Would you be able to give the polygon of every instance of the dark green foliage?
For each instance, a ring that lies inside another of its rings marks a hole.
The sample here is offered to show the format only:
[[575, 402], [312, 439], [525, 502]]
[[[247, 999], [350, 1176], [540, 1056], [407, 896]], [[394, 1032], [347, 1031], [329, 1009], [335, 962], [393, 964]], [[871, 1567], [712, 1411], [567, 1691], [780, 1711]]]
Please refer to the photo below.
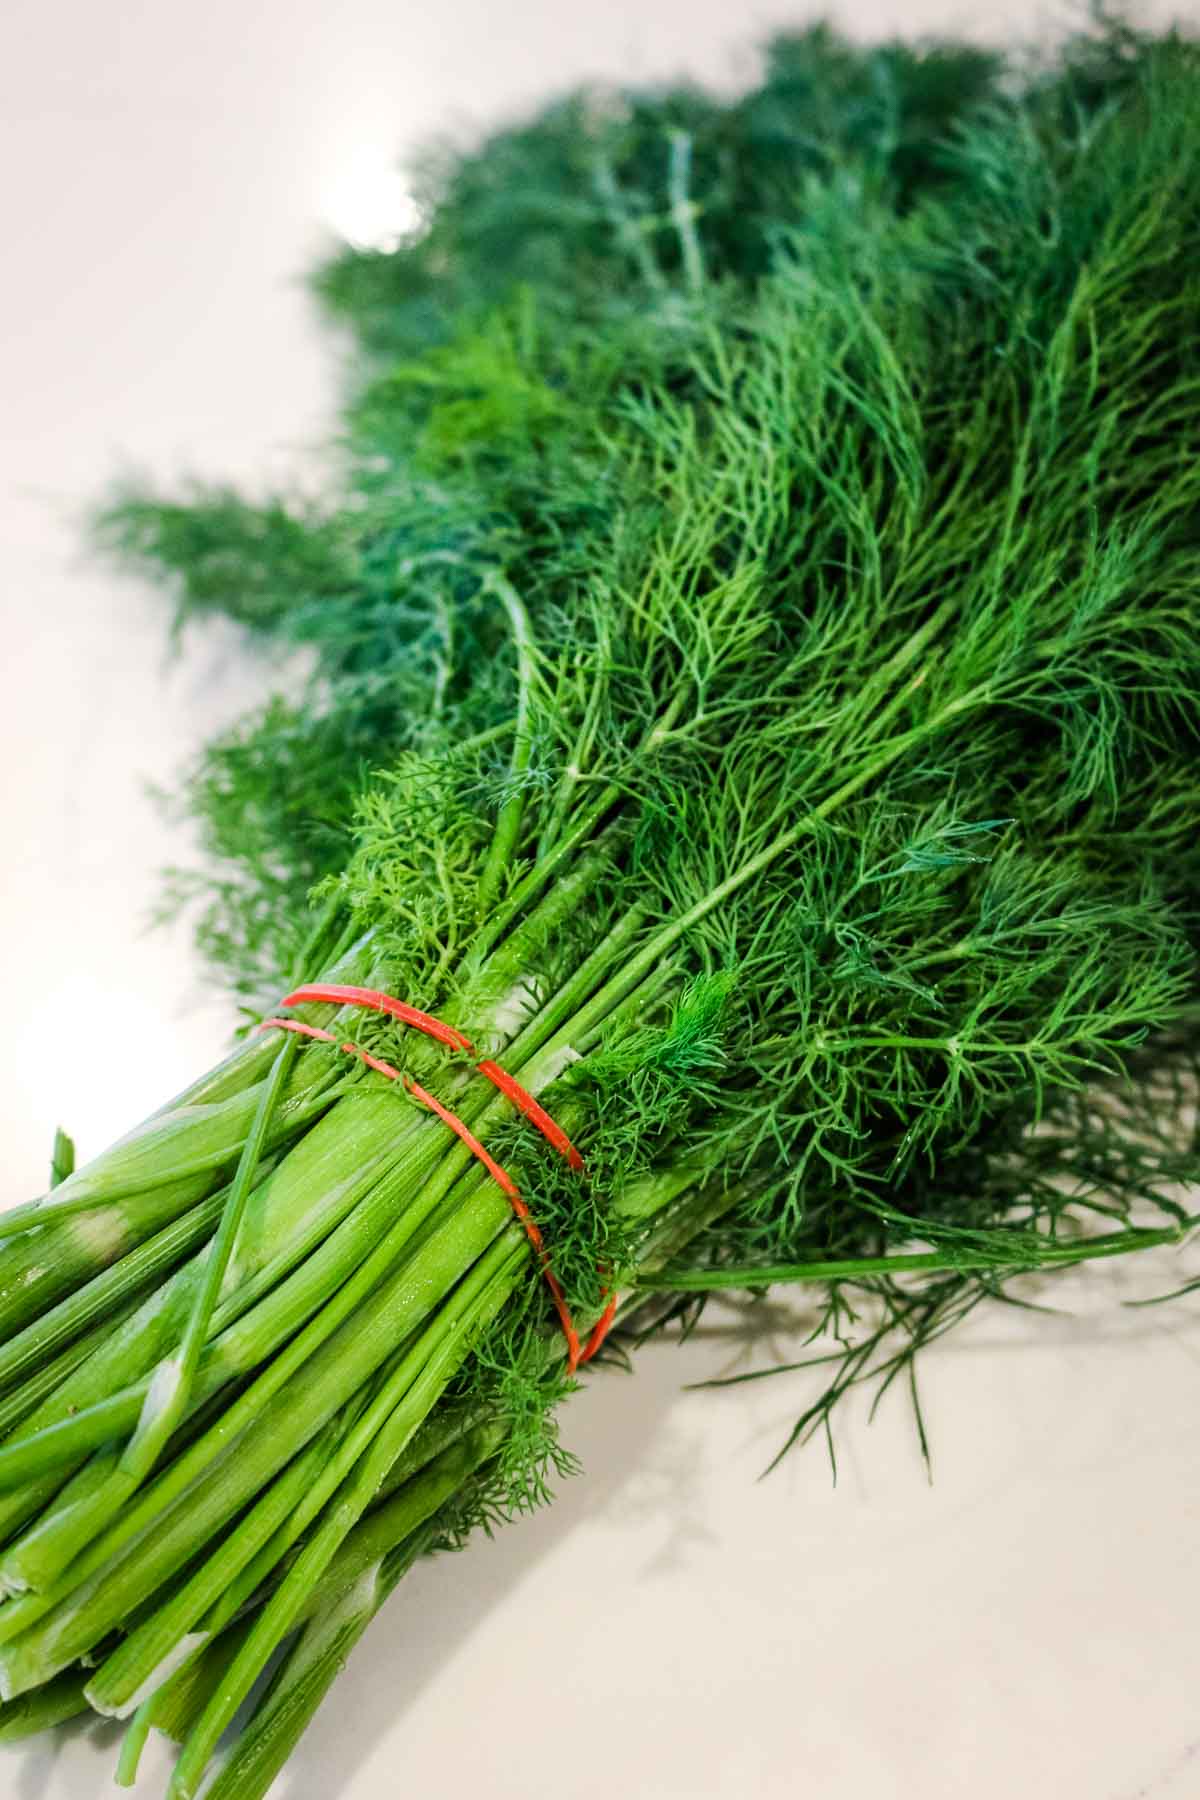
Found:
[[[197, 879], [206, 947], [253, 993], [282, 968], [301, 891], [345, 863], [357, 793], [359, 846], [344, 893], [417, 997], [433, 1004], [471, 935], [471, 895], [498, 806], [524, 809], [513, 881], [553, 847], [607, 782], [620, 798], [610, 864], [584, 916], [533, 954], [527, 976], [545, 996], [631, 904], [670, 950], [639, 1030], [623, 1014], [573, 1083], [592, 1121], [591, 1159], [615, 1181], [679, 1152], [731, 1180], [775, 1157], [788, 1173], [753, 1201], [775, 1259], [851, 1245], [862, 1203], [908, 1171], [966, 1151], [994, 1117], [1027, 1116], [1170, 1023], [1195, 982], [1198, 639], [1196, 635], [1200, 130], [1192, 49], [1113, 31], [1016, 82], [998, 58], [960, 49], [854, 51], [822, 30], [774, 44], [761, 88], [728, 104], [688, 91], [572, 100], [425, 170], [426, 229], [390, 255], [346, 252], [318, 276], [318, 290], [360, 337], [363, 375], [349, 401], [344, 496], [320, 516], [216, 493], [187, 506], [126, 499], [109, 528], [177, 579], [186, 610], [219, 607], [320, 655], [313, 688], [295, 708], [280, 702], [208, 752], [188, 791], [219, 873]], [[496, 568], [518, 587], [536, 644], [523, 766], [506, 776], [514, 668], [505, 613], [487, 595]], [[724, 993], [727, 1039], [705, 1067], [664, 1073], [686, 998]], [[832, 1236], [812, 1183], [830, 1181], [847, 1211]], [[723, 882], [760, 861], [763, 876], [716, 906]]]
[[724, 102], [691, 88], [577, 94], [532, 121], [491, 135], [478, 149], [431, 156], [420, 170], [418, 193], [428, 224], [418, 238], [394, 252], [344, 250], [319, 273], [315, 287], [329, 309], [372, 355], [402, 358], [444, 342], [524, 287], [546, 297], [564, 318], [601, 317], [657, 297], [687, 278], [687, 253], [672, 215], [672, 142], [687, 140], [687, 204], [695, 208], [700, 260], [709, 277], [750, 281], [768, 270], [781, 229], [805, 224], [813, 190], [836, 183], [903, 210], [945, 181], [944, 142], [959, 123], [1002, 92], [1002, 60], [991, 53], [959, 47], [852, 49], [822, 27], [771, 44], [761, 86], [742, 98]]
[[254, 506], [226, 487], [200, 488], [188, 499], [176, 501], [134, 491], [116, 496], [101, 517], [101, 542], [112, 551], [154, 567], [174, 584], [180, 624], [196, 614], [221, 613], [259, 632], [304, 635], [303, 616], [346, 601], [355, 587], [357, 571], [351, 542], [337, 525], [304, 514], [276, 498]]
[[[312, 676], [206, 750], [185, 790], [212, 867], [176, 880], [214, 962], [251, 999], [274, 1002], [294, 966], [338, 964], [457, 1025], [475, 1048], [448, 1053], [380, 1014], [341, 1013], [330, 1045], [288, 1042], [330, 1113], [280, 1160], [301, 1199], [313, 1142], [358, 1150], [368, 1129], [399, 1156], [403, 1181], [366, 1183], [341, 1239], [303, 1252], [331, 1330], [287, 1380], [346, 1382], [326, 1447], [341, 1486], [267, 1556], [248, 1637], [217, 1642], [172, 1794], [190, 1800], [207, 1755], [338, 1548], [364, 1530], [392, 1473], [407, 1524], [368, 1582], [307, 1625], [230, 1778], [262, 1792], [356, 1636], [417, 1551], [536, 1504], [567, 1469], [552, 1410], [569, 1390], [559, 1321], [493, 1179], [405, 1093], [343, 1052], [349, 1041], [437, 1090], [517, 1181], [583, 1333], [615, 1289], [636, 1300], [635, 1331], [694, 1321], [710, 1293], [809, 1283], [824, 1375], [788, 1441], [808, 1435], [862, 1381], [914, 1383], [915, 1354], [989, 1299], [1029, 1302], [1015, 1277], [1176, 1242], [1195, 1224], [1179, 1195], [1200, 1173], [1195, 1117], [1200, 989], [1200, 72], [1195, 47], [1108, 27], [1024, 69], [963, 48], [853, 50], [823, 30], [777, 42], [757, 91], [726, 103], [689, 91], [571, 98], [474, 150], [427, 163], [424, 229], [391, 254], [342, 253], [316, 279], [357, 348], [337, 466], [323, 509], [214, 491], [177, 503], [128, 495], [107, 513], [109, 539], [167, 577], [182, 616], [216, 610], [312, 659]], [[99, 1454], [78, 1479], [101, 1485], [56, 1518], [41, 1477], [113, 1431], [116, 1372], [80, 1361], [101, 1397], [1, 1451], [8, 1523], [39, 1522], [0, 1552], [0, 1575], [60, 1577], [78, 1654], [114, 1623], [76, 1585], [79, 1551], [128, 1494]], [[56, 1678], [67, 1652], [35, 1592], [0, 1615], [0, 1683], [11, 1697]], [[135, 1634], [108, 1651], [88, 1696], [150, 1691], [189, 1623], [117, 1560], [115, 1579], [166, 1616], [162, 1643]], [[280, 1436], [249, 1430], [264, 1505], [292, 1516], [298, 1410], [279, 1400]], [[473, 1069], [498, 1055], [584, 1153], [573, 1169]], [[431, 1526], [424, 1462], [482, 1426], [488, 1440]], [[263, 1300], [258, 1347], [268, 1386], [301, 1337], [281, 1349], [283, 1279]], [[235, 1561], [248, 1524], [178, 1523]], [[309, 892], [321, 912], [314, 948], [298, 958]], [[439, 1311], [418, 1331], [412, 1314], [436, 1274]]]

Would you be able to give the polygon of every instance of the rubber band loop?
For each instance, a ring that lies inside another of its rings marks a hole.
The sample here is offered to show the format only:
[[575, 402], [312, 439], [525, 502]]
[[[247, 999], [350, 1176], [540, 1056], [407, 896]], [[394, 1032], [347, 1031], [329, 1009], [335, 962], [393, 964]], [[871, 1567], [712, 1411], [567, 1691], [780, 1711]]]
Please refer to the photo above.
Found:
[[558, 1153], [564, 1156], [572, 1170], [583, 1171], [583, 1158], [567, 1135], [524, 1087], [493, 1061], [487, 1060], [476, 1064], [477, 1071], [482, 1074], [530, 1120]]
[[583, 1349], [578, 1358], [578, 1362], [585, 1363], [591, 1359], [601, 1347], [611, 1328], [617, 1312], [618, 1296], [612, 1293], [602, 1314], [593, 1328]]
[[470, 1051], [474, 1048], [469, 1039], [455, 1028], [426, 1013], [378, 990], [335, 984], [306, 984], [296, 989], [279, 1003], [288, 1007], [310, 1002], [350, 1004], [387, 1014], [452, 1048]]
[[[273, 1017], [262, 1022], [259, 1030], [282, 1029], [334, 1045], [389, 1079], [400, 1081], [405, 1090], [442, 1120], [480, 1162], [504, 1192], [535, 1253], [555, 1307], [567, 1348], [567, 1366], [569, 1375], [598, 1352], [612, 1326], [617, 1306], [617, 1295], [611, 1295], [603, 1312], [582, 1348], [561, 1284], [551, 1268], [541, 1232], [513, 1180], [462, 1120], [413, 1079], [350, 1041], [340, 1043], [333, 1032], [301, 1021]], [[440, 1020], [378, 990], [332, 984], [308, 984], [294, 990], [280, 1003], [285, 1006], [313, 1003], [356, 1005], [385, 1014], [452, 1048], [472, 1053], [475, 1047], [464, 1034]], [[475, 1068], [521, 1111], [574, 1170], [583, 1170], [583, 1159], [575, 1145], [527, 1089], [491, 1059], [477, 1062]]]
[[[336, 1045], [337, 1041], [335, 1035], [321, 1028], [302, 1022], [275, 1017], [264, 1021], [257, 1029], [277, 1028]], [[345, 1042], [337, 1046], [344, 1053], [354, 1055], [368, 1066], [390, 1079], [403, 1080], [402, 1073], [390, 1064], [374, 1056], [351, 1042]]]
[[[287, 1007], [308, 1003], [352, 1004], [384, 1013], [450, 1047], [473, 1053], [474, 1045], [463, 1033], [435, 1017], [378, 990], [335, 984], [307, 984], [293, 991], [280, 1003]], [[564, 1131], [549, 1116], [531, 1093], [490, 1058], [476, 1063], [476, 1068], [528, 1118], [575, 1170], [582, 1170], [583, 1159]]]
[[568, 1350], [568, 1372], [573, 1374], [581, 1361], [586, 1361], [561, 1286], [549, 1265], [541, 1232], [512, 1179], [475, 1137], [463, 1121], [409, 1077], [404, 1083], [406, 1090], [441, 1119], [479, 1160], [502, 1188], [538, 1259], [543, 1276], [551, 1292]]

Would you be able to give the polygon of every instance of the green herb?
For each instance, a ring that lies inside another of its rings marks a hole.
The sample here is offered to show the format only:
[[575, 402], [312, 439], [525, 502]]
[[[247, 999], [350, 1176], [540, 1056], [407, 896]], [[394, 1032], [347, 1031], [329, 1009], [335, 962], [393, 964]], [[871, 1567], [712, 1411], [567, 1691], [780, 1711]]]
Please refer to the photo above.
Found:
[[[1195, 1129], [1200, 869], [1200, 87], [1194, 47], [1109, 28], [1029, 73], [966, 49], [853, 51], [822, 31], [776, 44], [761, 88], [730, 104], [687, 91], [568, 101], [427, 174], [425, 226], [394, 253], [342, 253], [316, 284], [362, 353], [327, 504], [125, 494], [104, 518], [109, 541], [170, 578], [182, 617], [212, 609], [317, 654], [312, 686], [209, 746], [183, 800], [202, 820], [212, 864], [173, 881], [220, 973], [263, 1018], [298, 979], [381, 989], [439, 1017], [472, 1046], [448, 1048], [358, 1006], [298, 1008], [331, 1043], [263, 1035], [85, 1169], [57, 1149], [52, 1193], [9, 1217], [0, 1263], [0, 1689], [13, 1730], [84, 1706], [133, 1718], [121, 1780], [156, 1723], [181, 1740], [171, 1800], [195, 1795], [217, 1742], [277, 1651], [284, 1655], [212, 1794], [264, 1794], [358, 1636], [414, 1559], [538, 1503], [569, 1468], [554, 1411], [573, 1385], [546, 1285], [502, 1187], [408, 1087], [435, 1093], [517, 1183], [582, 1332], [621, 1294], [622, 1345], [697, 1316], [710, 1293], [809, 1282], [834, 1345], [787, 1441], [822, 1430], [849, 1389], [912, 1379], [915, 1355], [1017, 1276], [1182, 1242], [1196, 1223], [1178, 1196], [1200, 1171]], [[576, 1172], [474, 1068], [494, 1056], [583, 1151]]]

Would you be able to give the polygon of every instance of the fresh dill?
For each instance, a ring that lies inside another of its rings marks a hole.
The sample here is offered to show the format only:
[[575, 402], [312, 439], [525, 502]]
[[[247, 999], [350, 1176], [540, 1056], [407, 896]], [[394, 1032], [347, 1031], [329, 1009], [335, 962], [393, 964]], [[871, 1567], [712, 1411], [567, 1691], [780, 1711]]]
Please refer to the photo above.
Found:
[[[1195, 46], [1109, 27], [1022, 71], [974, 49], [851, 49], [824, 30], [778, 41], [755, 92], [724, 102], [687, 90], [571, 99], [425, 172], [425, 226], [395, 251], [339, 253], [315, 285], [360, 352], [325, 503], [125, 492], [104, 513], [106, 542], [168, 581], [181, 619], [216, 610], [314, 661], [301, 697], [274, 698], [204, 751], [183, 792], [209, 860], [172, 881], [213, 964], [259, 1018], [302, 976], [390, 991], [471, 1041], [450, 1051], [383, 1015], [309, 1001], [295, 1014], [333, 1044], [255, 1035], [192, 1091], [79, 1172], [59, 1144], [45, 1214], [0, 1250], [0, 1692], [24, 1722], [87, 1706], [133, 1718], [123, 1777], [155, 1724], [182, 1739], [170, 1800], [191, 1800], [218, 1740], [278, 1649], [288, 1654], [215, 1793], [264, 1793], [346, 1653], [416, 1555], [540, 1503], [570, 1466], [555, 1411], [573, 1386], [548, 1288], [499, 1184], [403, 1085], [431, 1087], [515, 1180], [582, 1331], [621, 1295], [625, 1352], [652, 1328], [693, 1325], [709, 1294], [804, 1281], [817, 1298], [816, 1379], [787, 1444], [823, 1430], [851, 1388], [908, 1384], [924, 1444], [916, 1355], [1021, 1276], [1180, 1242], [1192, 1228], [1200, 927], [1200, 87]], [[583, 1152], [574, 1169], [474, 1069], [497, 1057]], [[402, 1084], [346, 1055], [347, 1041], [386, 1063]]]

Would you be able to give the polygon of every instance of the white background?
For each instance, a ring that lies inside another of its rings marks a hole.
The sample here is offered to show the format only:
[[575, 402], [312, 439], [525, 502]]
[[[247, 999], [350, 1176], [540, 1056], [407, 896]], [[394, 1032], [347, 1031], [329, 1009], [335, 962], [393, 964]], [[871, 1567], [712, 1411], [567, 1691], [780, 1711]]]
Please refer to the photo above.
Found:
[[[292, 1800], [382, 1800], [401, 1791], [507, 1800], [837, 1795], [839, 1800], [1043, 1800], [1192, 1800], [1200, 1790], [1200, 1709], [1194, 1676], [1200, 1600], [1200, 1339], [1195, 1306], [1131, 1313], [1120, 1298], [1170, 1285], [1172, 1269], [1148, 1263], [1044, 1291], [1067, 1310], [1053, 1318], [988, 1314], [928, 1359], [924, 1378], [937, 1478], [928, 1486], [902, 1401], [843, 1420], [838, 1488], [817, 1446], [758, 1486], [755, 1477], [806, 1389], [791, 1377], [719, 1394], [681, 1392], [681, 1383], [797, 1352], [799, 1319], [777, 1312], [769, 1344], [751, 1343], [735, 1321], [641, 1356], [636, 1379], [603, 1374], [571, 1408], [566, 1436], [587, 1467], [550, 1512], [411, 1577], [360, 1650], [278, 1790]], [[338, 370], [298, 280], [334, 229], [369, 240], [405, 222], [395, 154], [447, 127], [468, 131], [583, 77], [627, 79], [684, 71], [734, 83], [753, 73], [753, 42], [797, 7], [730, 8], [714, 0], [476, 0], [210, 1], [76, 1], [10, 11], [0, 52], [2, 458], [0, 820], [6, 1030], [0, 1038], [3, 1204], [40, 1192], [55, 1123], [68, 1125], [88, 1155], [216, 1056], [232, 1021], [223, 997], [206, 997], [184, 937], [145, 931], [160, 865], [181, 849], [145, 796], [212, 727], [258, 695], [269, 678], [227, 631], [199, 635], [171, 662], [160, 600], [115, 579], [83, 554], [80, 511], [122, 469], [246, 477], [306, 468], [335, 402]], [[108, 1790], [113, 1733], [104, 1727], [1, 1756], [0, 1791], [21, 1800], [87, 1800]], [[858, 33], [954, 26], [993, 36], [1062, 18], [1022, 5], [894, 2], [848, 13]], [[138, 1791], [160, 1792], [165, 1756], [156, 1757]]]

